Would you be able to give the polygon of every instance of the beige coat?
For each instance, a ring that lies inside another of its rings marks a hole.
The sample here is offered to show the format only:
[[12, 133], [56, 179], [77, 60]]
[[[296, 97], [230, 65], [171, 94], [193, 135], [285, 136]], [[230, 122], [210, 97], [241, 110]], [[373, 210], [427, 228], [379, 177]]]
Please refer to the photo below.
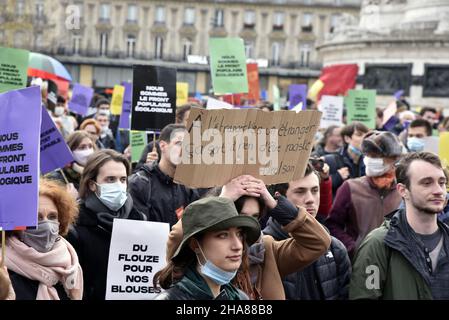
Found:
[[[285, 295], [282, 282], [282, 278], [291, 273], [299, 271], [316, 260], [327, 251], [331, 243], [331, 239], [328, 233], [318, 221], [304, 209], [302, 207], [295, 220], [284, 226], [284, 230], [290, 234], [291, 238], [277, 242], [273, 237], [266, 235], [262, 236], [265, 248], [265, 255], [263, 264], [254, 266], [250, 269], [251, 274], [257, 273], [256, 288], [264, 300], [285, 300]], [[180, 221], [172, 227], [167, 244], [167, 260], [172, 257], [182, 239], [182, 225]]]

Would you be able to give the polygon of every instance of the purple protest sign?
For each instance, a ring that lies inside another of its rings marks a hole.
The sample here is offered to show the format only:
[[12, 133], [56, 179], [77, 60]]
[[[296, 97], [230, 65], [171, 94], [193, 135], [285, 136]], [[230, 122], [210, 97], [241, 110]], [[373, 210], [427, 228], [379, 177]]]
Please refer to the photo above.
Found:
[[289, 109], [293, 109], [295, 107], [301, 102], [302, 102], [302, 110], [305, 110], [307, 105], [307, 85], [303, 84], [293, 84], [289, 86]]
[[86, 115], [94, 93], [94, 89], [79, 84], [75, 84], [72, 93], [72, 97], [68, 104], [68, 108], [72, 111], [78, 114], [82, 115]]
[[0, 95], [0, 230], [16, 230], [28, 227], [36, 227], [37, 223], [38, 209], [39, 158], [41, 117], [41, 96], [40, 87], [35, 86], [7, 92]]
[[132, 104], [133, 84], [128, 82], [122, 82], [122, 84], [121, 85], [125, 87], [125, 90], [123, 99], [122, 112], [120, 116], [119, 127], [119, 128], [124, 129], [130, 129], [130, 117]]
[[42, 108], [42, 116], [40, 150], [40, 168], [41, 174], [45, 174], [59, 168], [63, 168], [65, 165], [74, 161], [73, 156], [69, 148], [65, 142], [64, 139], [59, 131], [56, 127], [48, 112], [45, 108]]
[[396, 92], [395, 92], [394, 96], [396, 100], [399, 100], [404, 93], [404, 90], [400, 90]]

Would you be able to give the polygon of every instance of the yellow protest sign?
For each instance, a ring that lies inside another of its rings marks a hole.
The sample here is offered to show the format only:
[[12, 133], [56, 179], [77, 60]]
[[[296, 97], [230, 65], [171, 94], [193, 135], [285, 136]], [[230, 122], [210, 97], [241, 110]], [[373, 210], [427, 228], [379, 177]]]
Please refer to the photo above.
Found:
[[179, 106], [180, 106], [187, 103], [188, 101], [188, 83], [178, 82], [176, 84], [176, 105]]
[[114, 87], [112, 99], [111, 104], [111, 114], [114, 115], [120, 115], [122, 110], [123, 99], [124, 95], [125, 87], [120, 85], [115, 85]]
[[440, 133], [439, 146], [439, 156], [441, 160], [444, 167], [449, 168], [449, 132], [442, 132]]

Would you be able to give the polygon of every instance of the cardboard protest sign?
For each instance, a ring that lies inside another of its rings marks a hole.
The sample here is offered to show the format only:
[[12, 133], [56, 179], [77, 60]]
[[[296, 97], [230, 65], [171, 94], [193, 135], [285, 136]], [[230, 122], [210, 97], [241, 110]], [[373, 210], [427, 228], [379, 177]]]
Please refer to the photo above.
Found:
[[259, 77], [258, 64], [256, 63], [248, 63], [247, 66], [248, 88], [248, 93], [246, 97], [249, 103], [250, 104], [254, 105], [256, 103], [260, 100], [260, 92]]
[[0, 93], [6, 92], [6, 91], [18, 89], [26, 87], [27, 83], [27, 72], [29, 60], [29, 51], [25, 50], [17, 49], [12, 48], [0, 47]]
[[442, 132], [440, 133], [439, 146], [439, 155], [440, 159], [445, 167], [449, 169], [449, 132]]
[[375, 129], [376, 111], [375, 106], [376, 94], [376, 90], [349, 90], [348, 95], [345, 100], [347, 110], [347, 114], [348, 124], [349, 124], [355, 121], [358, 121], [364, 124], [371, 129]]
[[42, 111], [41, 106], [41, 93], [38, 85], [28, 88], [10, 91], [0, 95], [0, 229], [5, 230], [23, 229], [27, 227], [35, 227], [37, 224], [38, 202], [39, 165], [39, 157], [41, 122]]
[[131, 121], [131, 129], [141, 131], [159, 131], [167, 125], [175, 122], [176, 106], [176, 70], [171, 68], [139, 65], [133, 65], [133, 101]]
[[42, 117], [40, 139], [40, 168], [41, 174], [45, 174], [59, 168], [62, 168], [66, 165], [74, 161], [72, 153], [70, 150], [61, 134], [45, 108], [42, 108]]
[[94, 93], [94, 91], [92, 88], [84, 86], [80, 84], [75, 84], [72, 91], [72, 97], [68, 104], [69, 110], [81, 115], [86, 115]]
[[121, 116], [120, 114], [119, 127], [121, 129], [129, 129], [130, 127], [130, 122], [132, 103], [133, 86], [132, 83], [126, 82], [122, 82], [122, 86], [125, 88], [124, 91], [122, 109]]
[[187, 103], [188, 101], [188, 83], [178, 82], [176, 84], [176, 105], [179, 106], [180, 106]]
[[320, 128], [326, 128], [333, 125], [340, 126], [342, 125], [343, 111], [344, 98], [337, 96], [329, 96], [323, 95], [320, 102], [319, 107], [319, 111], [323, 112], [320, 124]]
[[114, 219], [109, 255], [106, 292], [106, 300], [149, 300], [153, 298], [162, 291], [160, 287], [153, 287], [153, 280], [154, 274], [166, 265], [166, 244], [168, 240], [169, 228], [169, 224], [165, 223], [141, 221], [122, 219]]
[[248, 93], [248, 84], [246, 60], [243, 40], [240, 38], [210, 38], [209, 42], [210, 62], [212, 81], [215, 94], [236, 93]]
[[307, 104], [307, 85], [303, 84], [293, 84], [289, 86], [289, 109], [292, 109], [301, 103], [301, 109], [305, 111]]
[[212, 98], [208, 98], [207, 102], [206, 109], [210, 110], [225, 109], [233, 109], [233, 105], [223, 101]]
[[321, 115], [320, 111], [302, 111], [295, 113], [290, 111], [266, 112], [257, 109], [207, 110], [192, 107], [187, 124], [188, 133], [184, 138], [180, 162], [177, 166], [174, 178], [176, 182], [195, 188], [221, 186], [225, 184], [233, 178], [243, 174], [249, 174], [264, 181], [266, 185], [287, 182], [303, 177], [307, 162], [312, 149], [314, 136], [319, 126]]
[[114, 88], [111, 103], [111, 114], [114, 115], [120, 115], [122, 111], [123, 100], [124, 96], [125, 87], [120, 85], [115, 85]]
[[138, 162], [146, 145], [148, 144], [147, 139], [147, 133], [144, 131], [135, 131], [131, 130], [130, 133], [131, 156], [131, 161], [134, 162]]

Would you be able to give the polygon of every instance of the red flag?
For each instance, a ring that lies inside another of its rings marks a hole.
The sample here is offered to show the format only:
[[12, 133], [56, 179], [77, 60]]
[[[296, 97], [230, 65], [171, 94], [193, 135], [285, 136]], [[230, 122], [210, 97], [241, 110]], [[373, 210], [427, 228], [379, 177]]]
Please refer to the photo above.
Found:
[[259, 76], [258, 68], [258, 64], [256, 63], [248, 63], [247, 66], [248, 85], [249, 91], [245, 98], [248, 100], [249, 104], [254, 105], [260, 100]]
[[322, 95], [329, 95], [331, 96], [346, 95], [347, 90], [355, 88], [358, 70], [358, 64], [345, 64], [343, 65], [336, 65], [325, 67], [322, 70], [321, 75], [319, 79], [324, 83], [324, 87], [319, 91], [318, 96], [319, 101]]

